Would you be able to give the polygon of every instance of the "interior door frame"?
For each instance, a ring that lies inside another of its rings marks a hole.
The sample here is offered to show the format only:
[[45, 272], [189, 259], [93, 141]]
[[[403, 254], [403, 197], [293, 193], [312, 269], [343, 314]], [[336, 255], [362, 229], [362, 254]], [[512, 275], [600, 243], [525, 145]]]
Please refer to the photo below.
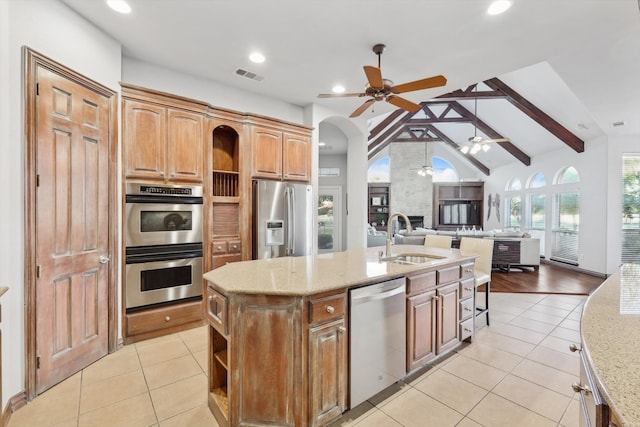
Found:
[[[334, 235], [333, 233], [334, 241], [334, 246], [332, 250], [325, 250], [321, 252], [319, 248], [315, 247], [318, 253], [325, 253], [338, 252], [343, 250], [342, 240], [343, 226], [342, 215], [343, 213], [342, 186], [318, 186], [318, 190], [316, 200], [316, 205], [320, 196], [325, 194], [328, 195], [333, 195], [334, 199]], [[337, 222], [339, 227], [336, 227], [336, 217], [338, 218]], [[316, 236], [319, 228], [317, 224]], [[336, 241], [338, 246], [336, 249]]]
[[109, 130], [108, 145], [109, 159], [108, 196], [109, 200], [108, 223], [108, 243], [112, 260], [108, 265], [108, 353], [117, 350], [117, 270], [119, 249], [117, 245], [117, 223], [118, 219], [117, 200], [117, 99], [117, 92], [102, 85], [25, 46], [22, 50], [23, 61], [25, 144], [25, 205], [24, 256], [25, 260], [24, 275], [25, 321], [25, 376], [25, 392], [28, 401], [36, 397], [37, 370], [36, 297], [36, 250], [35, 246], [36, 230], [36, 140], [37, 134], [36, 93], [37, 71], [39, 67], [44, 67], [63, 77], [109, 98]]

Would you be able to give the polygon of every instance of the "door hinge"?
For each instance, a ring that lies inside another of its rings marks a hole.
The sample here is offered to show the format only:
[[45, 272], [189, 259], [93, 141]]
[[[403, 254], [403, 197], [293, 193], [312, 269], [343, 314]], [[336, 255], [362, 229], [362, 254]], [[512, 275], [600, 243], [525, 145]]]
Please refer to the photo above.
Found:
[[39, 369], [40, 369], [40, 356], [37, 356], [36, 359], [36, 368]]
[[40, 265], [36, 266], [36, 278], [40, 278], [40, 266], [38, 266]]
[[40, 176], [38, 173], [36, 176], [36, 187], [39, 187], [40, 185]]
[[39, 93], [39, 83], [36, 83], [36, 94], [38, 97]]

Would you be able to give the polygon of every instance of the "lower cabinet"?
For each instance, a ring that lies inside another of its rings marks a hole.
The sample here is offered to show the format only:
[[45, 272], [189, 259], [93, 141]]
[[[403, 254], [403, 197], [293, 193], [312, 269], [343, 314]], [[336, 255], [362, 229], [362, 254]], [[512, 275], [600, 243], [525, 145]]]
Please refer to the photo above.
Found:
[[347, 388], [345, 379], [347, 378], [347, 346], [345, 320], [342, 318], [324, 325], [310, 328], [309, 333], [309, 396], [310, 426], [317, 426], [325, 425], [341, 416], [342, 412], [346, 409]]
[[125, 344], [128, 344], [147, 339], [176, 332], [194, 327], [202, 324], [203, 317], [202, 308], [202, 301], [198, 300], [158, 307], [126, 314], [125, 322]]

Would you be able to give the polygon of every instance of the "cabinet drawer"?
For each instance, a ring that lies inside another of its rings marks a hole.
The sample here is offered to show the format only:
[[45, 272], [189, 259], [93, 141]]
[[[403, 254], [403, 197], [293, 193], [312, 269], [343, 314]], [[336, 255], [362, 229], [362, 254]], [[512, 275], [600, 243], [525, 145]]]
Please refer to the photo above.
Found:
[[207, 298], [206, 303], [207, 319], [211, 325], [223, 335], [227, 335], [227, 311], [228, 309], [227, 298], [215, 290], [210, 287], [207, 287]]
[[242, 260], [240, 254], [230, 254], [228, 255], [217, 255], [212, 257], [212, 269], [214, 269], [232, 262], [237, 262]]
[[449, 283], [458, 280], [460, 277], [460, 267], [456, 265], [457, 266], [441, 269], [437, 271], [437, 278], [438, 278], [437, 282], [439, 285]]
[[434, 288], [437, 284], [436, 279], [436, 271], [431, 271], [433, 272], [429, 272], [413, 276], [407, 278], [407, 286], [406, 291], [408, 295], [416, 294], [420, 293], [426, 290]]
[[318, 324], [343, 317], [345, 312], [346, 298], [344, 294], [337, 295], [331, 295], [326, 297], [309, 300], [309, 323], [312, 325]]
[[238, 240], [232, 240], [234, 241], [229, 241], [227, 242], [228, 246], [228, 252], [231, 253], [240, 253], [241, 251], [241, 242]]
[[463, 300], [467, 298], [470, 298], [473, 294], [473, 290], [475, 285], [475, 281], [474, 277], [469, 279], [463, 280], [460, 283], [460, 299]]
[[460, 319], [458, 320], [464, 320], [469, 318], [472, 317], [473, 313], [474, 306], [473, 305], [473, 298], [470, 298], [459, 302], [460, 308], [459, 306]]
[[461, 341], [466, 339], [472, 336], [473, 334], [473, 317], [471, 318], [466, 320], [462, 322], [461, 321], [459, 325], [460, 331], [460, 339]]
[[467, 264], [462, 264], [460, 267], [460, 278], [464, 279], [466, 278], [473, 277], [474, 275], [474, 263], [465, 263]]
[[227, 241], [213, 241], [212, 244], [212, 254], [216, 255], [219, 254], [225, 254], [228, 252], [227, 247]]
[[173, 305], [127, 314], [126, 321], [127, 336], [132, 336], [144, 333], [156, 331], [192, 322], [195, 322], [203, 319], [201, 300], [187, 303]]

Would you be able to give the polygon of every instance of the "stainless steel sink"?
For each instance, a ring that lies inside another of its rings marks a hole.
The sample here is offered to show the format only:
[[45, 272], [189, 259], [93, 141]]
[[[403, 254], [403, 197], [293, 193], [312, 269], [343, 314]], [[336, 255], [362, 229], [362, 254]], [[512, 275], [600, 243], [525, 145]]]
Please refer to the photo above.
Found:
[[444, 256], [433, 255], [429, 254], [409, 253], [404, 254], [399, 254], [395, 256], [387, 258], [388, 263], [389, 262], [401, 264], [420, 264], [433, 261], [438, 260], [445, 258]]

